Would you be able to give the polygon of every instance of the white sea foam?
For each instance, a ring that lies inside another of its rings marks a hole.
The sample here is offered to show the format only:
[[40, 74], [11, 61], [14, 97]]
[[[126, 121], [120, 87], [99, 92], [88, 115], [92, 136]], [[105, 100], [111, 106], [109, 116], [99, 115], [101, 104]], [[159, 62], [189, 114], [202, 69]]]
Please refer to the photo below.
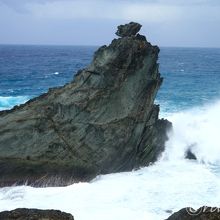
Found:
[[30, 99], [30, 97], [26, 96], [10, 96], [8, 97], [0, 96], [0, 110], [10, 109], [11, 108], [16, 105], [18, 105], [24, 103]]
[[220, 100], [214, 104], [210, 105], [210, 104], [189, 110], [184, 112], [176, 113], [170, 116], [169, 120], [173, 122], [174, 128], [172, 134], [170, 134], [170, 140], [167, 144], [166, 156], [171, 160], [178, 158], [183, 158], [186, 150], [190, 148], [191, 150], [196, 156], [200, 162], [215, 164], [220, 164], [220, 144], [219, 140], [220, 118], [219, 114], [220, 112]]
[[[0, 211], [13, 209], [19, 207], [50, 209], [59, 209], [73, 214], [76, 220], [107, 220], [114, 219], [119, 220], [123, 219], [132, 220], [159, 220], [164, 219], [169, 216], [168, 210], [175, 211], [187, 206], [191, 206], [195, 208], [205, 205], [216, 206], [220, 206], [220, 166], [218, 157], [220, 150], [218, 135], [220, 120], [219, 114], [220, 110], [220, 101], [215, 104], [206, 106], [171, 115], [169, 118], [173, 122], [174, 130], [170, 137], [166, 150], [159, 161], [150, 167], [146, 167], [136, 171], [105, 175], [101, 176], [90, 183], [79, 183], [66, 187], [34, 188], [26, 186], [4, 188], [0, 189]], [[184, 154], [189, 145], [193, 145], [192, 151], [197, 157], [199, 161], [191, 161], [184, 158]]]

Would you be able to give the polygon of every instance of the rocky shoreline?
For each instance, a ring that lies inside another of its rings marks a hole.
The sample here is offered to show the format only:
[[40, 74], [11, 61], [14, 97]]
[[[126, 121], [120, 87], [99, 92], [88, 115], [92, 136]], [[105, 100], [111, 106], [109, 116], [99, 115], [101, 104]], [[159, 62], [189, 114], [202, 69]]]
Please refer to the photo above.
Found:
[[157, 61], [159, 50], [158, 46], [153, 46], [138, 32], [141, 28], [140, 24], [132, 22], [128, 24], [119, 26], [116, 34], [120, 37], [113, 40], [109, 46], [102, 46], [95, 53], [91, 64], [86, 68], [78, 71], [73, 81], [61, 87], [51, 89], [46, 93], [10, 110], [0, 111], [0, 186], [15, 184], [31, 184], [36, 186], [47, 185], [67, 185], [74, 182], [91, 180], [97, 175], [131, 170], [142, 166], [146, 166], [155, 161], [160, 153], [164, 150], [164, 145], [167, 138], [167, 130], [171, 127], [171, 123], [166, 120], [158, 118], [159, 106], [154, 104], [155, 97], [162, 82]]
[[[74, 218], [71, 214], [59, 211], [60, 210], [47, 210], [33, 209], [19, 208], [21, 209], [17, 209], [9, 211], [0, 212], [0, 219], [5, 220], [57, 220], [74, 220]], [[173, 214], [168, 218], [165, 220], [219, 220], [220, 218], [220, 208], [203, 206], [196, 210], [190, 207], [184, 208]]]

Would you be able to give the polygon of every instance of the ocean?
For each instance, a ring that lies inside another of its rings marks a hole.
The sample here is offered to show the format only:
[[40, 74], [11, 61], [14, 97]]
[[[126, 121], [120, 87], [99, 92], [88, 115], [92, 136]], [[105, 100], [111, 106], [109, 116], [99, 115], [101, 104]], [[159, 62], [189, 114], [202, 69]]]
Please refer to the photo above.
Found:
[[[73, 214], [76, 220], [110, 220], [114, 219], [119, 220], [123, 219], [132, 220], [161, 220], [167, 218], [171, 213], [188, 206], [195, 208], [206, 205], [220, 207], [220, 145], [219, 140], [220, 118], [220, 49], [210, 48], [161, 48], [159, 60], [161, 74], [165, 79], [156, 99], [156, 103], [160, 105], [160, 117], [169, 119], [173, 124], [173, 131], [169, 133], [169, 140], [166, 144], [165, 151], [154, 165], [134, 171], [99, 176], [89, 183], [79, 183], [64, 187], [57, 187], [35, 188], [28, 186], [16, 186], [0, 188], [0, 211], [24, 207], [30, 208], [53, 209], [59, 209]], [[91, 62], [92, 56], [97, 47], [77, 46], [32, 46], [0, 45], [0, 110], [11, 108], [43, 93], [52, 87], [61, 86], [73, 79], [76, 72]], [[185, 153], [189, 147], [197, 158], [197, 161], [185, 159]]]

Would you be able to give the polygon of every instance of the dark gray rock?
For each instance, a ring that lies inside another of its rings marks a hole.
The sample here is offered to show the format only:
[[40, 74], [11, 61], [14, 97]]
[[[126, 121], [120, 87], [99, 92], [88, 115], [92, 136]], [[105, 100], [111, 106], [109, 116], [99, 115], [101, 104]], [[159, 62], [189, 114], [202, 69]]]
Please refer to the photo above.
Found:
[[78, 181], [87, 181], [100, 174], [131, 170], [138, 167], [147, 165], [155, 161], [164, 148], [164, 144], [167, 139], [166, 131], [171, 127], [171, 123], [166, 120], [158, 120], [159, 106], [154, 104], [154, 100], [162, 81], [157, 62], [159, 50], [158, 46], [153, 46], [143, 38], [132, 36], [113, 40], [109, 46], [102, 46], [95, 53], [92, 63], [85, 69], [78, 71], [73, 81], [61, 87], [50, 89], [48, 93], [44, 94], [10, 110], [0, 112], [0, 185], [22, 184], [47, 185], [66, 185]]
[[192, 153], [191, 149], [188, 149], [185, 154], [185, 158], [188, 159], [193, 160], [197, 160], [197, 159], [194, 153]]
[[203, 206], [205, 207], [201, 207], [197, 210], [195, 210], [192, 208], [186, 207], [188, 208], [184, 208], [170, 216], [167, 220], [220, 220], [220, 208], [213, 207], [209, 207]]
[[56, 210], [44, 210], [34, 209], [30, 209], [20, 208], [22, 209], [17, 209], [10, 211], [8, 211], [0, 212], [0, 220], [74, 220], [73, 216], [70, 214]]
[[194, 147], [195, 148], [197, 144], [195, 143], [194, 143], [189, 146], [188, 147], [188, 148], [185, 153], [185, 158], [188, 159], [193, 160], [197, 160], [197, 158], [195, 154], [193, 152]]
[[120, 37], [124, 37], [135, 36], [140, 30], [142, 26], [138, 23], [134, 22], [130, 22], [130, 23], [123, 25], [118, 26], [118, 31], [117, 29], [116, 35]]

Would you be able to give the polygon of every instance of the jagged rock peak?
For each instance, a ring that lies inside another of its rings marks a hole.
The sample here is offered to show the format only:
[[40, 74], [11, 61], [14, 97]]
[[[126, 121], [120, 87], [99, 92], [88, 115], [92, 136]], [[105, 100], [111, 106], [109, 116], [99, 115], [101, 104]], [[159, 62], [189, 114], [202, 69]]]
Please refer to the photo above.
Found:
[[135, 35], [139, 32], [142, 26], [143, 25], [141, 25], [138, 23], [134, 22], [130, 22], [130, 23], [122, 25], [120, 25], [117, 27], [118, 29], [116, 33], [117, 36], [122, 37], [134, 36]]

